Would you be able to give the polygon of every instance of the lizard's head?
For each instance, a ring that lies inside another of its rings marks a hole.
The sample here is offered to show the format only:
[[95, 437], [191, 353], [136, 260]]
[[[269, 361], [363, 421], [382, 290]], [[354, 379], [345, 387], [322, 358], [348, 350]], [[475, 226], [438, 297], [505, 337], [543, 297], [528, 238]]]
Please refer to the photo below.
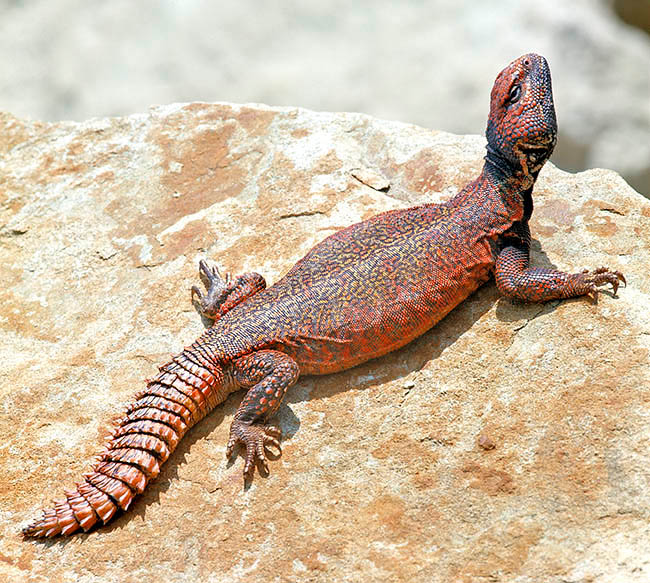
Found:
[[509, 64], [497, 77], [491, 93], [491, 103], [486, 135], [488, 142], [488, 159], [498, 157], [504, 159], [510, 164], [528, 174], [535, 176], [550, 156], [556, 143], [557, 126], [552, 91], [550, 71], [548, 64], [544, 57], [532, 53], [523, 56]]

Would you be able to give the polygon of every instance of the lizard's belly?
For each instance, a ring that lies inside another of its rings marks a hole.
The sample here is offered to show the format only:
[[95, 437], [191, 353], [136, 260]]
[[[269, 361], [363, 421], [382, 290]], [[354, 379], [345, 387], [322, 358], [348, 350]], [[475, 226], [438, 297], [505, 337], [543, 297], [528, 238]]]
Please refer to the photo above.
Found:
[[484, 261], [479, 261], [470, 267], [457, 265], [451, 268], [434, 269], [414, 279], [406, 273], [402, 277], [382, 280], [382, 284], [364, 288], [364, 293], [357, 297], [349, 297], [345, 294], [336, 300], [319, 303], [315, 302], [310, 314], [304, 320], [300, 336], [283, 343], [278, 348], [290, 354], [298, 363], [302, 374], [326, 374], [344, 370], [402, 347], [427, 331], [472, 293], [489, 278], [492, 259], [486, 255]]

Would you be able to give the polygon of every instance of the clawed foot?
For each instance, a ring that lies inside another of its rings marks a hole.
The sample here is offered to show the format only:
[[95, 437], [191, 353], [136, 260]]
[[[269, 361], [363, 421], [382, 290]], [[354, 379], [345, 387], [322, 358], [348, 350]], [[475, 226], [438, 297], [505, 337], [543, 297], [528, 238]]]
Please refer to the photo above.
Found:
[[241, 444], [246, 448], [245, 460], [245, 464], [243, 472], [245, 480], [250, 481], [253, 476], [256, 464], [259, 464], [266, 476], [269, 472], [266, 454], [266, 450], [271, 446], [277, 449], [277, 456], [281, 455], [281, 449], [279, 440], [281, 437], [281, 431], [278, 427], [267, 425], [247, 424], [236, 420], [231, 424], [230, 437], [227, 445], [226, 454], [227, 459], [231, 457], [236, 447]]
[[599, 286], [611, 284], [614, 296], [616, 296], [620, 283], [626, 286], [626, 280], [623, 274], [618, 271], [613, 271], [606, 267], [602, 267], [595, 270], [585, 270], [580, 274], [584, 276], [583, 282], [587, 291], [584, 293], [596, 303], [600, 291]]
[[223, 279], [216, 265], [212, 267], [203, 259], [199, 263], [199, 275], [207, 293], [203, 294], [197, 286], [192, 286], [191, 291], [192, 300], [197, 296], [199, 304], [199, 308], [202, 315], [213, 320], [219, 316], [219, 309], [228, 295], [230, 288], [231, 277], [228, 272]]

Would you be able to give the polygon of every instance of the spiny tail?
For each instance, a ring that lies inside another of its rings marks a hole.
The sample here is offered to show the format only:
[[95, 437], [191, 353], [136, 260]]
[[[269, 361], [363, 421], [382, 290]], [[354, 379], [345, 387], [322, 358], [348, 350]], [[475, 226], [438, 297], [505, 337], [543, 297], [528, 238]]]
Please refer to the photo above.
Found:
[[23, 529], [23, 535], [29, 537], [53, 537], [59, 535], [69, 535], [81, 529], [87, 531], [98, 523], [107, 524], [120, 510], [127, 511], [135, 496], [142, 493], [150, 481], [158, 476], [161, 464], [166, 461], [186, 432], [226, 397], [228, 393], [223, 372], [204, 358], [201, 345], [196, 342], [159, 369], [159, 374], [147, 384], [147, 388], [136, 396], [135, 402], [128, 406], [125, 416], [118, 420], [114, 432], [89, 473], [83, 475], [84, 480], [71, 490], [64, 490], [65, 498], [54, 501], [54, 507], [43, 511], [42, 517]]

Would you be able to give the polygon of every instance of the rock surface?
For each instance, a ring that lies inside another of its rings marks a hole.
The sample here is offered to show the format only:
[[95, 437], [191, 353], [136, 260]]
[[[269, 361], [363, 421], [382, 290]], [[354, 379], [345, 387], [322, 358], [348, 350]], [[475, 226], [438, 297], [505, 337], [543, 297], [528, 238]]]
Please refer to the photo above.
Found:
[[0, 135], [0, 376], [3, 412], [0, 421], [1, 578], [14, 581], [269, 581], [398, 581], [641, 582], [650, 578], [649, 406], [650, 294], [650, 204], [612, 171], [593, 170], [572, 176], [547, 165], [537, 183], [533, 224], [533, 262], [569, 270], [606, 265], [625, 272], [629, 284], [616, 299], [604, 293], [596, 306], [584, 299], [522, 306], [501, 300], [490, 282], [425, 336], [399, 352], [334, 376], [303, 378], [291, 391], [278, 419], [285, 434], [283, 457], [271, 464], [271, 476], [243, 490], [241, 457], [230, 465], [224, 458], [229, 424], [241, 396], [237, 393], [192, 431], [133, 509], [105, 528], [65, 540], [23, 541], [18, 530], [85, 471], [123, 407], [168, 355], [194, 339], [204, 328], [189, 299], [200, 257], [214, 257], [227, 271], [257, 270], [273, 283], [317, 241], [339, 228], [393, 207], [449, 198], [481, 169], [483, 138], [457, 136], [357, 114], [313, 113], [305, 110], [195, 103], [154, 108], [148, 114], [78, 123], [36, 123], [0, 115]]
[[[552, 160], [570, 172], [600, 166], [616, 169], [639, 191], [650, 197], [650, 37], [619, 20], [610, 0], [504, 0], [481, 2], [474, 0], [356, 0], [261, 2], [254, 0], [209, 3], [204, 0], [140, 0], [135, 8], [130, 0], [32, 0], [28, 2], [5, 2], [0, 21], [0, 109], [48, 120], [71, 119], [123, 115], [146, 108], [153, 103], [200, 100], [297, 104], [320, 111], [359, 111], [459, 133], [483, 133], [489, 104], [486, 93], [499, 70], [512, 59], [531, 51], [545, 55], [553, 73], [561, 140]], [[633, 0], [636, 5], [650, 5], [649, 0]]]

